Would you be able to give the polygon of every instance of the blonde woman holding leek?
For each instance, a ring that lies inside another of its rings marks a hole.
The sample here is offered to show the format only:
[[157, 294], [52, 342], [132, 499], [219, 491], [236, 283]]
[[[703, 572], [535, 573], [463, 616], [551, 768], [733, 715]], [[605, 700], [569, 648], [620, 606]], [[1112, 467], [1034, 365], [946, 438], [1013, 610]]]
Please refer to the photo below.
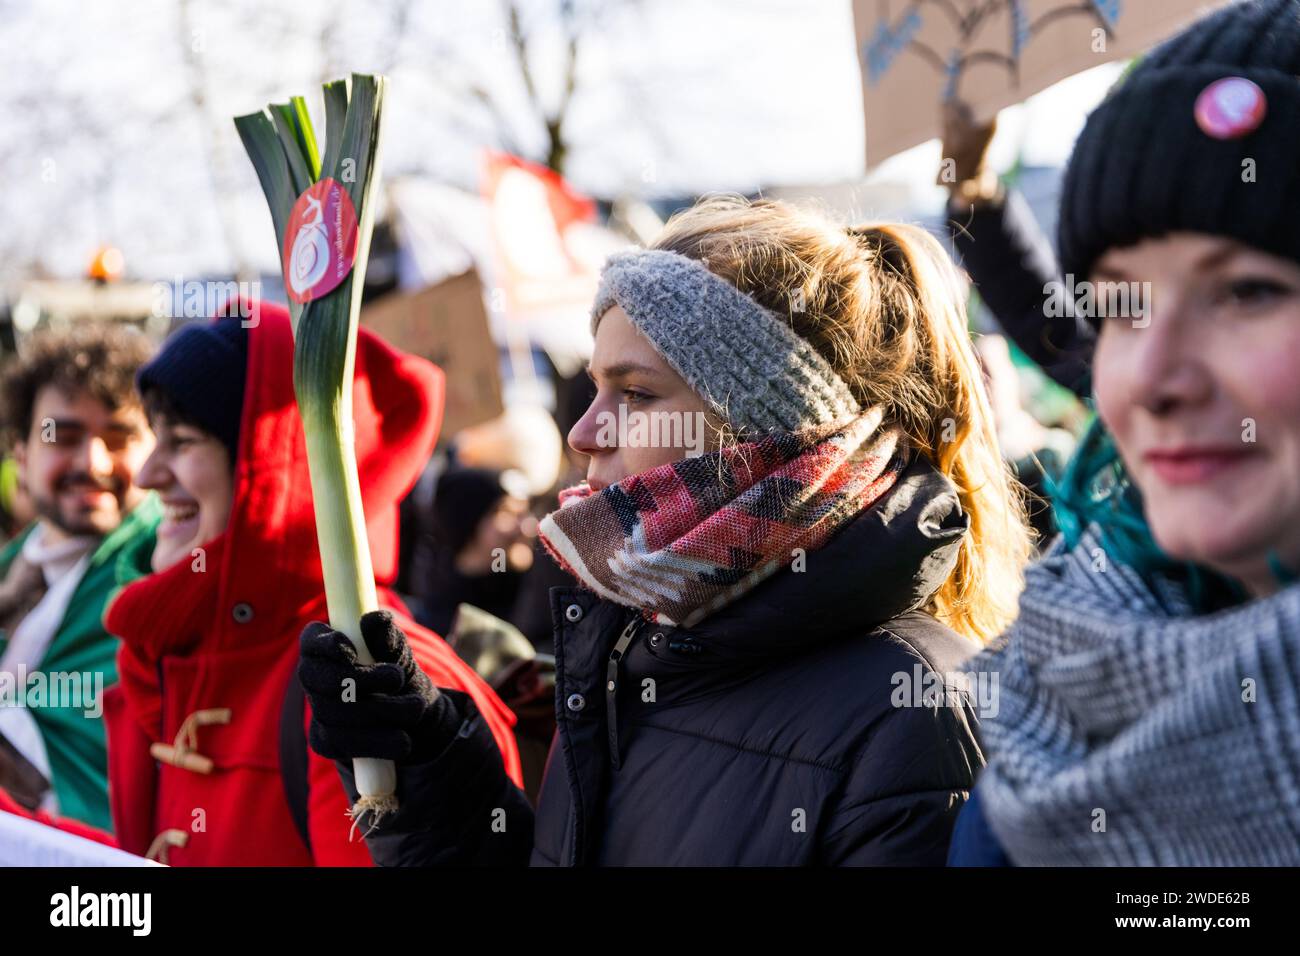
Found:
[[[961, 285], [938, 243], [916, 228], [896, 224], [848, 229], [782, 202], [711, 198], [674, 217], [651, 248], [610, 257], [592, 310], [594, 402], [568, 436], [573, 448], [589, 456], [588, 476], [542, 524], [541, 537], [577, 585], [551, 591], [557, 665], [557, 729], [536, 811], [510, 781], [469, 699], [439, 692], [411, 661], [402, 632], [377, 615], [361, 622], [378, 664], [360, 666], [345, 636], [318, 624], [303, 634], [300, 677], [313, 703], [312, 745], [337, 763], [347, 787], [355, 756], [397, 760], [399, 812], [373, 823], [365, 839], [379, 864], [481, 863], [708, 865], [943, 864], [953, 822], [982, 763], [971, 698], [942, 680], [1012, 619], [1030, 542], [1019, 500], [1002, 465], [966, 326]], [[711, 439], [703, 450], [645, 439], [673, 432], [652, 425], [697, 415]], [[652, 427], [610, 431], [620, 416], [628, 423], [640, 412]], [[338, 703], [348, 679], [364, 691], [354, 703]]]

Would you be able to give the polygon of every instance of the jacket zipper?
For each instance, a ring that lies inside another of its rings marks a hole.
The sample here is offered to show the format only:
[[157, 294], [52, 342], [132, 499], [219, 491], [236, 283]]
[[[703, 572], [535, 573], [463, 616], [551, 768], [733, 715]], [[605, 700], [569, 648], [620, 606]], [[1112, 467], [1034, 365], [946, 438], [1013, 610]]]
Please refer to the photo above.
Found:
[[621, 762], [617, 708], [617, 694], [620, 675], [620, 666], [631, 644], [646, 623], [639, 611], [624, 629], [614, 646], [607, 664], [606, 675], [606, 695], [607, 735], [611, 765], [614, 770], [620, 770]]

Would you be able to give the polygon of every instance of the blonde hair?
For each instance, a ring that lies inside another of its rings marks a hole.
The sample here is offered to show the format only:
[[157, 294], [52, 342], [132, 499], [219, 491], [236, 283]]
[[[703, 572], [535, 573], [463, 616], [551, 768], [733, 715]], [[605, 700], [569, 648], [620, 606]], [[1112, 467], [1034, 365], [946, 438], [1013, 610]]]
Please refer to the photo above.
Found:
[[956, 631], [983, 643], [1002, 632], [1014, 618], [1033, 539], [1024, 514], [1023, 491], [1002, 459], [980, 367], [966, 326], [965, 283], [939, 243], [921, 228], [906, 224], [882, 223], [843, 228], [821, 214], [780, 201], [724, 195], [708, 197], [673, 216], [651, 247], [691, 256], [765, 306], [783, 316], [828, 359], [863, 405], [883, 405], [886, 424], [899, 426], [909, 446], [919, 451], [955, 484], [971, 525], [952, 572], [926, 609]]

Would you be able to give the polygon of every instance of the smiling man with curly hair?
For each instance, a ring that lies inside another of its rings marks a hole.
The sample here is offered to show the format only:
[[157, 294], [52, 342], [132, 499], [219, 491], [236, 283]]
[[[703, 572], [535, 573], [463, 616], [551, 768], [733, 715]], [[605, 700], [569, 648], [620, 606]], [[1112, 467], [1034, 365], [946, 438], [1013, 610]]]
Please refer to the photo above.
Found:
[[7, 797], [28, 810], [41, 808], [106, 829], [110, 826], [101, 692], [115, 681], [117, 640], [104, 631], [101, 619], [108, 596], [124, 580], [146, 573], [159, 509], [156, 501], [135, 485], [135, 473], [148, 456], [154, 443], [133, 385], [136, 371], [153, 351], [147, 337], [121, 325], [80, 324], [69, 329], [44, 331], [28, 339], [0, 376], [0, 425], [37, 518], [0, 552], [0, 792], [0, 804]]

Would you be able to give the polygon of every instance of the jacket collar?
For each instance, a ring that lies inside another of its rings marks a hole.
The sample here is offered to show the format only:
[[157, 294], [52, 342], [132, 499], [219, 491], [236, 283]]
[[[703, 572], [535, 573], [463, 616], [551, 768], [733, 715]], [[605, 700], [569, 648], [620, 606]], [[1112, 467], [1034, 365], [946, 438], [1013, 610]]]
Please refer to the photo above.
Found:
[[[105, 611], [105, 628], [117, 636], [142, 660], [155, 662], [165, 655], [185, 652], [211, 624], [218, 610], [218, 589], [212, 586], [207, 570], [208, 561], [218, 568], [223, 555], [226, 535], [205, 543], [201, 566], [195, 560], [180, 560], [167, 569], [138, 578], [122, 587], [110, 601]], [[127, 572], [126, 567], [137, 555], [122, 554], [118, 567], [119, 577]], [[149, 538], [138, 545], [152, 551], [153, 539]], [[147, 560], [148, 554], [138, 555]]]
[[867, 633], [903, 613], [925, 605], [951, 573], [969, 526], [969, 516], [963, 510], [954, 484], [918, 455], [883, 499], [865, 511], [817, 551], [791, 558], [791, 564], [745, 598], [705, 619], [690, 632], [690, 637], [717, 655], [741, 658], [777, 656], [808, 648], [810, 640], [825, 641]]

